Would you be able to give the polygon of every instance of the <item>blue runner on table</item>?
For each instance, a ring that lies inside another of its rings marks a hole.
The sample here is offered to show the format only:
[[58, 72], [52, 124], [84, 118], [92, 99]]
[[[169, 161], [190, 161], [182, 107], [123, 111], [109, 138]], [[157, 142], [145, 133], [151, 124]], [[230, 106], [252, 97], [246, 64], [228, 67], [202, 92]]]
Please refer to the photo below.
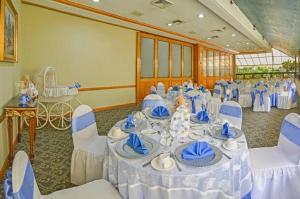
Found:
[[228, 138], [233, 138], [234, 136], [232, 132], [230, 130], [229, 125], [226, 121], [225, 125], [224, 123], [221, 131], [221, 135], [222, 135]]
[[194, 142], [183, 149], [181, 154], [183, 159], [186, 160], [193, 160], [200, 159], [204, 158], [213, 157], [215, 154], [211, 146], [206, 142]]
[[163, 106], [158, 106], [152, 110], [152, 116], [161, 117], [166, 117], [170, 116], [170, 114], [167, 108]]
[[135, 152], [140, 154], [147, 155], [149, 152], [147, 148], [145, 147], [144, 143], [140, 137], [135, 133], [131, 133], [130, 132], [129, 137], [127, 141], [127, 145], [131, 147]]
[[128, 116], [125, 123], [125, 127], [126, 129], [130, 129], [135, 127], [134, 120], [133, 114], [132, 116], [131, 114], [129, 115]]

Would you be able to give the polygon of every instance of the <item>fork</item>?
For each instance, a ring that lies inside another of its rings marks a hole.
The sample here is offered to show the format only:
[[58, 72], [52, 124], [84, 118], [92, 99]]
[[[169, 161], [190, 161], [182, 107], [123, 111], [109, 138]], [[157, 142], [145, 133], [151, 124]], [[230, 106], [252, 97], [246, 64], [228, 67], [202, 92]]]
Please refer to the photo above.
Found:
[[172, 151], [170, 155], [171, 157], [172, 158], [173, 158], [175, 162], [176, 166], [179, 172], [180, 171], [181, 173], [182, 170], [177, 161], [175, 156], [173, 152]]

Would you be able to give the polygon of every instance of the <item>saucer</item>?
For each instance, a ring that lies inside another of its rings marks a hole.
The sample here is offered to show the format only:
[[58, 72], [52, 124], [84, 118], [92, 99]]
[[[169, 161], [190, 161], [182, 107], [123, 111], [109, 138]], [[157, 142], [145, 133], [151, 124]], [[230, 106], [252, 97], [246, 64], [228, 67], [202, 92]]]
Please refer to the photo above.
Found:
[[112, 134], [112, 131], [110, 131], [107, 136], [112, 139], [121, 139], [127, 137], [128, 135], [126, 132], [125, 134], [122, 130], [123, 134], [122, 132], [119, 136], [116, 136]]
[[159, 162], [159, 157], [154, 158], [151, 162], [151, 166], [155, 169], [159, 171], [167, 171], [171, 170], [175, 167], [175, 163], [174, 159], [170, 158], [169, 159], [169, 160], [171, 163], [169, 167], [167, 168], [163, 168], [160, 166], [158, 160]]
[[204, 138], [204, 135], [198, 134], [196, 132], [196, 134], [192, 132], [189, 132], [189, 135], [188, 135], [190, 139], [194, 140], [198, 140]]
[[230, 149], [227, 145], [226, 147], [226, 143], [223, 143], [222, 146], [223, 148], [229, 151], [237, 150], [240, 149], [240, 145], [241, 144], [237, 143], [236, 147], [231, 147]]
[[144, 135], [149, 134], [154, 134], [158, 132], [153, 129], [145, 129], [141, 131], [141, 134], [146, 134]]

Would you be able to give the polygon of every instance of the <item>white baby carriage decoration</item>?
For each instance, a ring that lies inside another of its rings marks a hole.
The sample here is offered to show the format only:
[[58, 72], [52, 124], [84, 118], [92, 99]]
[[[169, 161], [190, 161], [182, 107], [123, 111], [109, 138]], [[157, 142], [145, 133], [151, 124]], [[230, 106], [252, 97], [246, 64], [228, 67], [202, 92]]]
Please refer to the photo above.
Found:
[[[39, 94], [38, 98], [37, 113], [37, 124], [36, 122], [37, 129], [41, 129], [49, 122], [51, 126], [58, 130], [65, 130], [71, 127], [71, 121], [73, 110], [73, 108], [70, 103], [71, 100], [74, 99], [80, 104], [79, 100], [75, 97], [78, 93], [78, 89], [80, 86], [78, 82], [73, 85], [67, 86], [61, 86], [57, 84], [56, 71], [54, 67], [45, 67], [37, 74], [36, 79], [36, 87]], [[28, 124], [28, 120], [29, 119], [25, 118], [25, 123]]]

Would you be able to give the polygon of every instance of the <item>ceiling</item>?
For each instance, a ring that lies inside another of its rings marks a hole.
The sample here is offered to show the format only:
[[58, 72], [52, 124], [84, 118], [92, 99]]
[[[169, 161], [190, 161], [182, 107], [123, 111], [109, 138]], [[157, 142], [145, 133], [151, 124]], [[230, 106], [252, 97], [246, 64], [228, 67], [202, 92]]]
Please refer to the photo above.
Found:
[[291, 55], [294, 55], [296, 51], [300, 51], [300, 0], [234, 0], [239, 7], [249, 19], [256, 28], [274, 48], [281, 50]]
[[[89, 6], [109, 12], [125, 17], [160, 27], [165, 29], [201, 39], [235, 51], [255, 51], [262, 50], [262, 48], [232, 26], [208, 8], [196, 0], [169, 0], [174, 4], [163, 9], [157, 7], [151, 4], [152, 0], [102, 0], [98, 3], [96, 3], [91, 0], [71, 0], [74, 2]], [[180, 20], [184, 22], [179, 25], [173, 25], [169, 27], [167, 24], [175, 20]], [[204, 15], [203, 19], [198, 17], [200, 13]], [[212, 39], [213, 36], [217, 36], [220, 38]], [[135, 14], [141, 15], [139, 17]]]

